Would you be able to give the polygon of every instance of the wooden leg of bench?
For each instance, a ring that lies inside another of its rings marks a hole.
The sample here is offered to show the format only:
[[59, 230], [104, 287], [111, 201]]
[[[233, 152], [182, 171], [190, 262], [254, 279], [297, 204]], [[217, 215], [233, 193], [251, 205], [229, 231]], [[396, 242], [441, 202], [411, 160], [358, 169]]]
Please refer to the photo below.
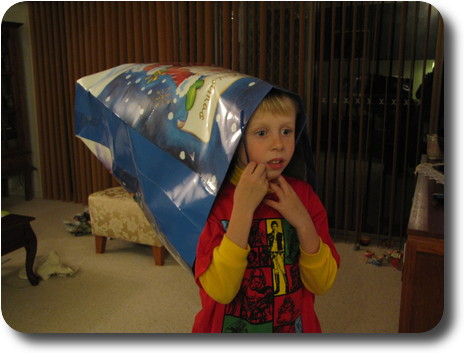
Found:
[[163, 266], [164, 264], [164, 257], [165, 247], [163, 246], [152, 246], [152, 251], [155, 261], [155, 265], [159, 266]]
[[105, 252], [107, 237], [96, 235], [95, 236], [95, 241], [96, 249], [96, 253], [101, 254]]

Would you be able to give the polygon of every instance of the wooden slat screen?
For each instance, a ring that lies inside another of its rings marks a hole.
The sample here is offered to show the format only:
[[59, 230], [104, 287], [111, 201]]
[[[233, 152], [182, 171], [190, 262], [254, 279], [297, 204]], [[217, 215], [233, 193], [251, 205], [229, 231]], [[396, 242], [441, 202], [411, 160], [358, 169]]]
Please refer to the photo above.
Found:
[[[128, 62], [161, 62], [210, 64], [229, 68], [264, 79], [296, 92], [305, 100], [318, 175], [318, 192], [327, 208], [334, 236], [357, 237], [366, 232], [391, 242], [392, 237], [404, 234], [414, 180], [413, 170], [425, 148], [425, 134], [437, 132], [443, 135], [443, 23], [436, 9], [424, 2], [235, 2], [29, 2], [30, 11], [41, 160], [43, 198], [85, 203], [89, 193], [117, 184], [111, 176], [74, 135], [73, 118], [75, 83], [80, 77]], [[421, 88], [422, 100], [416, 96], [420, 83], [431, 81], [429, 93]]]

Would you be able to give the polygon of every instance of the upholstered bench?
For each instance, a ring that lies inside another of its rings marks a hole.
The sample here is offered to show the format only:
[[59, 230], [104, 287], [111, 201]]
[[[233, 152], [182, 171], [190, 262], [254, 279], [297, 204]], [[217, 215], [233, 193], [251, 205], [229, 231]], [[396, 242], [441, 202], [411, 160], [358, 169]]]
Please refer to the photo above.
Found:
[[115, 238], [151, 246], [156, 265], [161, 266], [164, 264], [164, 256], [165, 248], [158, 236], [159, 231], [150, 224], [137, 202], [133, 198], [123, 187], [114, 187], [105, 190], [96, 192], [90, 195], [88, 199], [92, 233], [95, 237], [96, 252], [100, 254], [105, 252], [107, 238]]

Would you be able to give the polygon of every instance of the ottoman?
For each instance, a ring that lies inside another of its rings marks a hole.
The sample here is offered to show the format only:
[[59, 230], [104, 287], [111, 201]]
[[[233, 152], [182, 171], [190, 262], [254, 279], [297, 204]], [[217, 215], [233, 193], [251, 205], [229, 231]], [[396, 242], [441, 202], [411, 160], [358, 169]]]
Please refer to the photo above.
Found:
[[148, 221], [139, 205], [127, 191], [122, 187], [115, 187], [100, 191], [90, 194], [88, 200], [92, 232], [95, 237], [96, 252], [100, 254], [105, 252], [107, 238], [121, 239], [128, 241], [151, 246], [155, 262], [155, 265], [162, 266], [164, 263], [164, 256], [165, 248], [158, 235], [160, 232]]

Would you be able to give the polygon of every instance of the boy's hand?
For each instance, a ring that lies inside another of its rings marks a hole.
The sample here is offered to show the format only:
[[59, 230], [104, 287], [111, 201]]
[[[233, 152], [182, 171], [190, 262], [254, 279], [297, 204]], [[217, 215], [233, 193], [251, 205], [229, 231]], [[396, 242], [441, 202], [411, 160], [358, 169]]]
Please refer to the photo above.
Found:
[[307, 225], [309, 221], [312, 223], [308, 212], [298, 196], [293, 189], [283, 177], [279, 176], [276, 181], [269, 184], [271, 189], [277, 197], [278, 201], [266, 199], [264, 203], [278, 211], [295, 229], [304, 229]]
[[269, 187], [269, 183], [267, 179], [266, 166], [251, 161], [244, 170], [236, 187], [234, 194], [234, 203], [226, 235], [229, 239], [242, 248], [246, 249], [248, 245], [248, 240], [254, 212], [265, 196]]
[[270, 187], [274, 192], [279, 200], [277, 201], [267, 199], [263, 202], [278, 211], [292, 226], [296, 229], [300, 243], [300, 247], [308, 254], [315, 254], [319, 249], [319, 243], [320, 239], [318, 235], [312, 219], [307, 210], [296, 193], [291, 186], [281, 175], [276, 180], [276, 182], [271, 182]]
[[239, 182], [238, 183], [234, 195], [234, 208], [235, 206], [247, 208], [253, 213], [260, 203], [261, 203], [269, 189], [269, 183], [267, 179], [267, 174], [265, 165], [251, 161], [245, 168]]

